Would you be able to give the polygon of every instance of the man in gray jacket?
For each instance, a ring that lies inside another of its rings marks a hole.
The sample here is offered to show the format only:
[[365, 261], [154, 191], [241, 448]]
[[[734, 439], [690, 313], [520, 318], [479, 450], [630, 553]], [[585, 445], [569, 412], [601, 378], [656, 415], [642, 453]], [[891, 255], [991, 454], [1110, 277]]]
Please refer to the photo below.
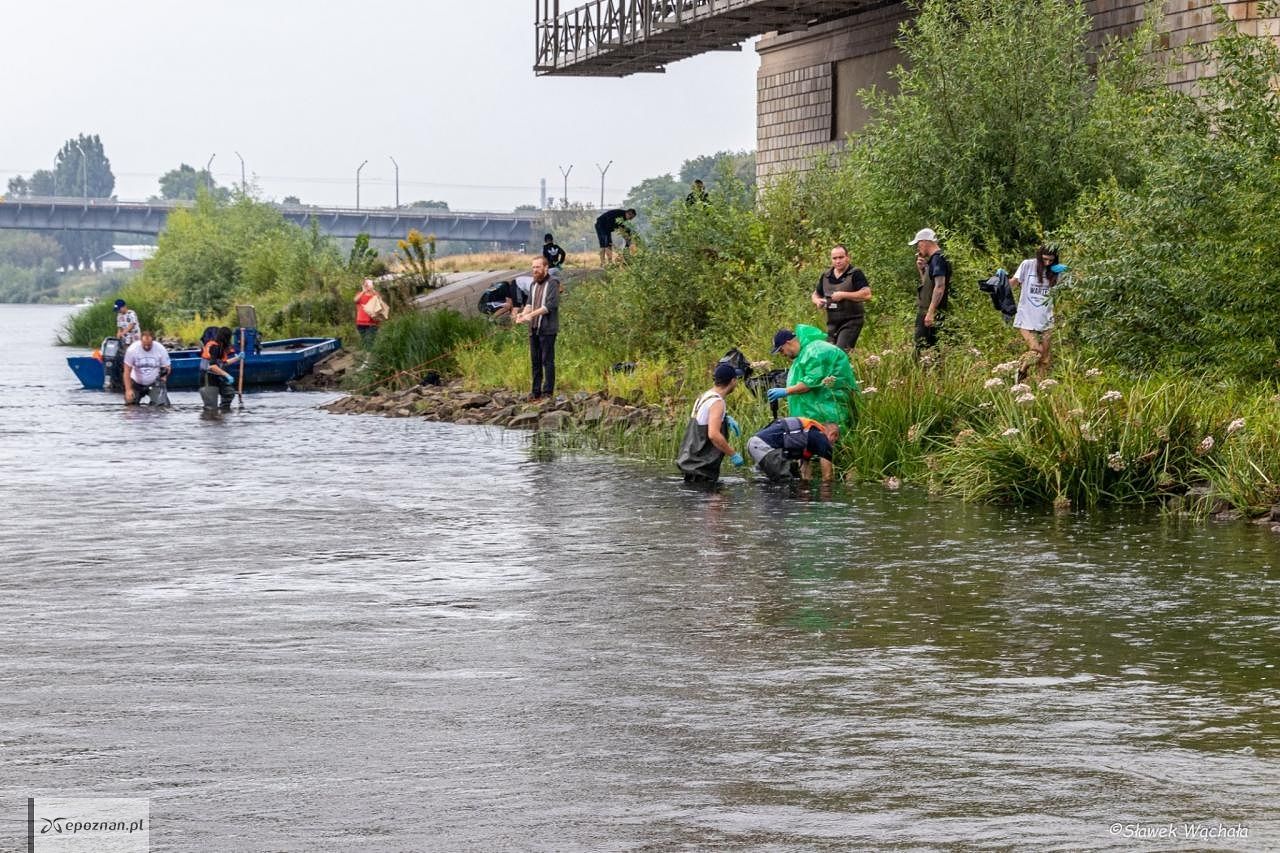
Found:
[[515, 313], [514, 322], [529, 325], [532, 381], [530, 400], [553, 396], [555, 376], [555, 343], [558, 327], [559, 283], [549, 275], [548, 262], [540, 256], [533, 259], [532, 265], [533, 281], [530, 287], [527, 304]]

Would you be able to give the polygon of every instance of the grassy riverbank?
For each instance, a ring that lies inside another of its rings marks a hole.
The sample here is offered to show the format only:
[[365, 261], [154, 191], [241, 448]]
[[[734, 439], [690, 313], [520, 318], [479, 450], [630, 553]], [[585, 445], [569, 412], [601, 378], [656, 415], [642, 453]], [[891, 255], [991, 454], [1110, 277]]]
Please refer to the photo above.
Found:
[[[852, 360], [864, 387], [856, 427], [841, 440], [836, 462], [849, 480], [897, 480], [970, 500], [1077, 509], [1163, 502], [1204, 515], [1229, 509], [1256, 514], [1280, 502], [1280, 337], [1280, 281], [1274, 273], [1280, 193], [1280, 95], [1267, 83], [1280, 74], [1280, 51], [1273, 42], [1242, 34], [1221, 14], [1222, 34], [1209, 50], [1220, 71], [1199, 101], [1161, 85], [1170, 65], [1187, 58], [1160, 49], [1156, 21], [1099, 54], [1090, 51], [1084, 7], [1064, 0], [927, 0], [899, 42], [909, 61], [896, 94], [864, 93], [873, 118], [856, 144], [802, 176], [779, 179], [757, 196], [725, 177], [706, 207], [677, 204], [658, 215], [642, 249], [600, 282], [583, 283], [565, 298], [558, 351], [558, 389], [592, 391], [665, 407], [674, 422], [668, 441], [620, 437], [618, 449], [668, 462], [689, 403], [708, 383], [712, 363], [733, 345], [764, 359], [774, 330], [797, 322], [822, 323], [807, 299], [832, 243], [844, 243], [873, 286], [869, 325]], [[1012, 270], [1044, 240], [1057, 245], [1072, 271], [1054, 293], [1058, 312], [1056, 362], [1047, 383], [1015, 379], [1024, 347], [975, 285], [999, 266]], [[923, 224], [938, 228], [955, 271], [947, 343], [922, 363], [914, 359], [910, 339], [916, 278], [909, 236]], [[522, 331], [499, 331], [457, 354], [458, 369], [472, 387], [523, 389], [528, 381], [528, 355]], [[765, 403], [740, 391], [729, 406], [749, 430], [769, 420]], [[963, 85], [941, 88], [955, 68], [964, 69]], [[1007, 62], [1010, 54], [1042, 57], [1030, 65]], [[619, 361], [635, 364], [630, 373], [611, 369]]]

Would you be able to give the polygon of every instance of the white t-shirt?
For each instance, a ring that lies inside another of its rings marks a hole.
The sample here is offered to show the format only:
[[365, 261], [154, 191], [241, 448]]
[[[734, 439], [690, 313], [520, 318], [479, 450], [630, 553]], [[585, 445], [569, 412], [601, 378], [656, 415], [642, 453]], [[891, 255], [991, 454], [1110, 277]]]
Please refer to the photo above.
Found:
[[1048, 281], [1040, 278], [1037, 274], [1037, 259], [1023, 260], [1014, 276], [1021, 285], [1017, 311], [1013, 324], [1015, 328], [1036, 331], [1045, 331], [1053, 326], [1053, 310], [1051, 289]]
[[149, 350], [143, 348], [142, 342], [138, 340], [129, 346], [124, 357], [124, 364], [131, 369], [131, 375], [132, 381], [144, 386], [149, 386], [155, 383], [159, 376], [161, 369], [170, 366], [170, 359], [166, 350], [158, 341], [153, 341]]

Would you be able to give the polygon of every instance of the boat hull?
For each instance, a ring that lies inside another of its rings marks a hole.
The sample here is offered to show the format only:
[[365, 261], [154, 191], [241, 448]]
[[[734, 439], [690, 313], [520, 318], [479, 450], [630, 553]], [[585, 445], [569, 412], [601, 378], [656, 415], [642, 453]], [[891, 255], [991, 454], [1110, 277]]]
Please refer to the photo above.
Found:
[[[246, 386], [261, 386], [282, 385], [308, 375], [319, 360], [341, 348], [341, 340], [334, 338], [295, 338], [286, 340], [262, 342], [258, 351], [247, 356], [244, 362], [244, 382]], [[166, 384], [169, 389], [198, 388], [200, 379], [200, 350], [179, 350], [170, 353], [171, 373]], [[101, 390], [107, 387], [107, 379], [103, 361], [92, 356], [73, 356], [67, 358], [68, 365], [85, 389]]]

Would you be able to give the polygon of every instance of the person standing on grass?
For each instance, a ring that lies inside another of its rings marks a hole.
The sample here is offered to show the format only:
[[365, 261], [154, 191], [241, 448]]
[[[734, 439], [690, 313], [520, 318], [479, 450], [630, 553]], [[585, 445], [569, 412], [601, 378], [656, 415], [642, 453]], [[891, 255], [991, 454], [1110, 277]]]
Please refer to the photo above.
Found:
[[1041, 376], [1048, 375], [1051, 362], [1050, 348], [1053, 317], [1052, 288], [1057, 285], [1060, 272], [1066, 271], [1066, 266], [1060, 263], [1058, 253], [1047, 245], [1042, 245], [1034, 258], [1024, 260], [1009, 281], [1013, 288], [1020, 291], [1017, 312], [1013, 324], [1019, 331], [1031, 352], [1037, 355], [1038, 368]]
[[633, 208], [624, 209], [619, 208], [606, 211], [595, 220], [595, 228], [600, 248], [600, 261], [602, 266], [613, 260], [613, 232], [621, 231], [624, 237], [626, 250], [630, 248], [632, 240], [632, 232], [627, 223], [637, 216], [637, 211]]
[[699, 397], [693, 408], [677, 454], [676, 465], [682, 472], [686, 483], [710, 484], [718, 482], [722, 460], [727, 456], [734, 465], [743, 465], [743, 458], [728, 441], [727, 434], [740, 435], [740, 426], [727, 412], [725, 399], [737, 386], [739, 372], [731, 365], [720, 361], [713, 372], [713, 387]]
[[811, 300], [815, 306], [826, 311], [827, 341], [849, 353], [855, 346], [865, 321], [865, 303], [871, 301], [872, 293], [865, 275], [860, 269], [851, 266], [846, 247], [838, 244], [831, 249], [830, 256], [832, 265], [819, 279]]
[[532, 260], [533, 281], [531, 285], [527, 304], [514, 312], [514, 323], [529, 325], [532, 387], [530, 401], [553, 396], [555, 380], [555, 343], [558, 332], [559, 283], [549, 275], [547, 259], [540, 256]]
[[361, 289], [356, 295], [354, 300], [356, 307], [356, 327], [360, 336], [362, 348], [367, 350], [372, 346], [379, 325], [388, 313], [386, 305], [377, 292], [371, 279], [364, 279]]
[[948, 305], [949, 286], [952, 272], [950, 263], [942, 253], [934, 229], [922, 228], [908, 245], [917, 249], [916, 264], [920, 282], [917, 289], [917, 311], [914, 337], [917, 354], [924, 349], [936, 346]]

